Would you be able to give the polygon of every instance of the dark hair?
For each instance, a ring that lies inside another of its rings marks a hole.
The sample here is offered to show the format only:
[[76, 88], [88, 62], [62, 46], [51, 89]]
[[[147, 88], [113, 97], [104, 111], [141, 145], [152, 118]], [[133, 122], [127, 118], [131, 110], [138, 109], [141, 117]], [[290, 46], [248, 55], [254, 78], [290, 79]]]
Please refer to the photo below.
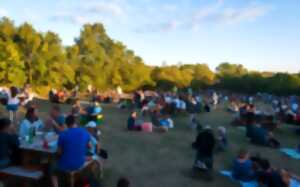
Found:
[[6, 118], [0, 118], [0, 131], [3, 131], [4, 130], [11, 125], [11, 123], [10, 119]]
[[121, 178], [118, 180], [117, 187], [130, 187], [130, 183], [128, 179], [126, 178]]
[[26, 114], [25, 113], [25, 118], [31, 122], [35, 122], [34, 121], [38, 120], [38, 118], [35, 114], [36, 108], [33, 106], [32, 106], [28, 108]]
[[10, 93], [12, 98], [16, 97], [18, 93], [18, 88], [17, 88], [13, 86], [14, 87], [10, 87]]
[[67, 115], [65, 122], [68, 127], [72, 127], [75, 123], [75, 117], [73, 115], [69, 115], [68, 117]]
[[249, 153], [247, 149], [242, 148], [242, 149], [239, 150], [238, 154], [238, 158], [243, 159], [247, 156], [248, 152]]
[[261, 159], [259, 165], [260, 163], [260, 165], [263, 170], [267, 170], [270, 169], [271, 166], [269, 161], [266, 159]]

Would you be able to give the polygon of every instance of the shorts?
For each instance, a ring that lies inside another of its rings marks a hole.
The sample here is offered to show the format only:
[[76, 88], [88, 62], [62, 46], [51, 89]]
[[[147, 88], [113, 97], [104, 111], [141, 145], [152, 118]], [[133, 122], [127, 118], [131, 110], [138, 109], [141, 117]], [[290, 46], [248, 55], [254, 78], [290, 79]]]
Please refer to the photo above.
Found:
[[10, 111], [16, 112], [18, 110], [19, 106], [18, 104], [8, 104], [6, 107], [7, 110]]

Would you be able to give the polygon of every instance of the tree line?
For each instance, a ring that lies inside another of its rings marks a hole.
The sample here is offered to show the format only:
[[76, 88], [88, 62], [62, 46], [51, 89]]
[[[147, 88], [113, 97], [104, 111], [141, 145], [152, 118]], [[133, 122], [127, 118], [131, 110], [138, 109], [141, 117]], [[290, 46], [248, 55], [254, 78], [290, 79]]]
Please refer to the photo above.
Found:
[[277, 94], [295, 94], [300, 93], [300, 75], [298, 74], [257, 72], [249, 71], [241, 65], [226, 63], [220, 64], [214, 72], [205, 64], [193, 64], [162, 66], [150, 66], [145, 64], [142, 58], [135, 54], [133, 50], [128, 49], [123, 43], [114, 40], [108, 36], [102, 23], [89, 24], [85, 24], [81, 30], [79, 37], [74, 39], [74, 44], [70, 46], [64, 46], [61, 39], [56, 33], [49, 31], [43, 33], [38, 31], [30, 24], [26, 23], [16, 26], [13, 21], [5, 17], [0, 20], [0, 84], [21, 86], [27, 83], [36, 88], [44, 87], [64, 88], [71, 89], [78, 85], [81, 90], [86, 89], [89, 84], [100, 90], [114, 89], [119, 86], [125, 91], [129, 92], [139, 89], [157, 89], [170, 90], [175, 87], [182, 89], [190, 87], [195, 90], [212, 87], [247, 93], [262, 92], [269, 92]]

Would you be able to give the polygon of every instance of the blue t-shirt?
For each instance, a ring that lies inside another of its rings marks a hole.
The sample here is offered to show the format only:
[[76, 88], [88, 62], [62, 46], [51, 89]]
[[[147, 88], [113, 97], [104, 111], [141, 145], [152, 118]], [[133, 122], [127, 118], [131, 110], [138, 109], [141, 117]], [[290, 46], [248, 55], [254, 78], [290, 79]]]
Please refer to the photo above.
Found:
[[59, 160], [58, 161], [58, 169], [62, 170], [63, 171], [72, 171], [76, 170], [80, 168], [84, 165], [86, 155], [88, 151], [88, 144], [90, 140], [90, 136], [87, 130], [86, 130], [82, 128], [70, 128], [59, 135], [58, 145], [61, 149], [62, 150], [62, 154]]
[[252, 162], [251, 160], [247, 160], [244, 162], [239, 162], [236, 158], [233, 163], [233, 169], [232, 174], [234, 179], [244, 181], [246, 182], [252, 180], [254, 177], [254, 173], [252, 167]]

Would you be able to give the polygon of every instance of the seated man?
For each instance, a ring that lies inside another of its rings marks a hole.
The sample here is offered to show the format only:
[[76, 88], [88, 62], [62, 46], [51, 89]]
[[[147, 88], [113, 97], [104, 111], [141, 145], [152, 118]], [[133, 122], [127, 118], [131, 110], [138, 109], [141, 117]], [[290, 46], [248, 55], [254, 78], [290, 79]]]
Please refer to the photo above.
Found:
[[8, 166], [13, 163], [18, 161], [18, 158], [17, 158], [20, 154], [18, 153], [19, 141], [18, 137], [15, 133], [11, 133], [13, 132], [11, 125], [11, 121], [9, 119], [5, 118], [1, 118], [0, 121], [0, 168], [4, 168]]
[[58, 162], [58, 169], [61, 171], [72, 171], [80, 169], [84, 164], [85, 162], [85, 158], [87, 151], [88, 153], [88, 148], [90, 140], [90, 136], [87, 130], [83, 128], [79, 128], [75, 123], [75, 117], [71, 115], [66, 118], [66, 124], [68, 128], [68, 129], [60, 133], [58, 141], [58, 147], [60, 155]]
[[65, 123], [65, 117], [61, 112], [61, 110], [59, 106], [53, 106], [50, 112], [50, 115], [46, 121], [45, 124], [44, 130], [47, 131], [54, 131], [58, 133], [62, 131], [66, 128]]
[[253, 164], [251, 160], [249, 159], [249, 155], [248, 151], [244, 150], [240, 150], [240, 151], [237, 157], [233, 162], [232, 175], [236, 180], [244, 181], [245, 182], [253, 180], [255, 176], [255, 174], [253, 170]]

